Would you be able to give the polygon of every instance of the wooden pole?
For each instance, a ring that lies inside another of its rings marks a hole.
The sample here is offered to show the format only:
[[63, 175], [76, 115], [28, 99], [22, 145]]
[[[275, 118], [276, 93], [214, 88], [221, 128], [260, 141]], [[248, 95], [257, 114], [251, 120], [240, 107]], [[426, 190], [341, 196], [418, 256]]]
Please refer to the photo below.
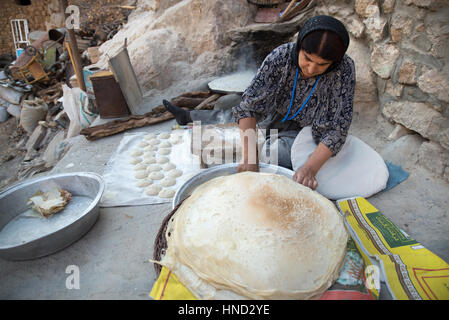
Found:
[[[78, 49], [78, 47], [74, 31], [72, 28], [67, 28], [68, 33], [70, 50], [73, 58], [75, 72], [79, 86], [85, 93], [86, 89], [82, 67], [81, 58]], [[66, 9], [68, 6], [68, 1], [66, 0], [60, 0], [62, 7], [64, 15], [67, 19], [68, 15], [67, 13], [66, 15]]]

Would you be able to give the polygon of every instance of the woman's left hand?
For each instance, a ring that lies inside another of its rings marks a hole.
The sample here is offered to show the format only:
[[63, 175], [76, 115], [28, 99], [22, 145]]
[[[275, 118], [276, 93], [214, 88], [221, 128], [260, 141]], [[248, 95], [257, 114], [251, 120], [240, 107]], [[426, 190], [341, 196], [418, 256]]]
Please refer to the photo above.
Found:
[[317, 179], [316, 181], [315, 174], [316, 174], [313, 169], [305, 165], [303, 166], [297, 170], [293, 176], [293, 180], [301, 184], [314, 190], [317, 188], [318, 184]]

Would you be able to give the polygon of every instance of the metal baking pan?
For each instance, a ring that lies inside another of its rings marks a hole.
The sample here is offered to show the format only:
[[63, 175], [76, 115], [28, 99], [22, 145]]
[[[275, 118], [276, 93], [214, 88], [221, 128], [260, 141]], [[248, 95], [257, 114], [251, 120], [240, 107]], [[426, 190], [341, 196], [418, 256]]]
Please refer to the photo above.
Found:
[[[105, 187], [102, 177], [98, 174], [86, 172], [76, 172], [52, 175], [28, 180], [17, 184], [10, 187], [0, 193], [0, 258], [8, 260], [24, 260], [33, 259], [54, 253], [68, 246], [83, 236], [96, 223], [99, 213], [99, 203]], [[63, 210], [47, 218], [38, 217], [27, 205], [28, 198], [38, 191], [46, 192], [54, 188], [68, 190], [72, 195], [71, 200]]]
[[[237, 173], [238, 165], [237, 163], [231, 163], [229, 164], [219, 165], [204, 170], [189, 179], [179, 188], [174, 197], [172, 203], [173, 209], [179, 203], [191, 194], [195, 189], [195, 188], [208, 181], [216, 177], [229, 175]], [[291, 170], [279, 166], [261, 163], [259, 165], [259, 171], [262, 172], [272, 173], [276, 174], [283, 175], [289, 178], [293, 178], [294, 172]]]
[[255, 77], [256, 71], [247, 70], [249, 71], [238, 72], [225, 76], [216, 79], [208, 83], [209, 89], [214, 92], [227, 94], [228, 93], [233, 93], [242, 94], [247, 88], [251, 83], [254, 77]]

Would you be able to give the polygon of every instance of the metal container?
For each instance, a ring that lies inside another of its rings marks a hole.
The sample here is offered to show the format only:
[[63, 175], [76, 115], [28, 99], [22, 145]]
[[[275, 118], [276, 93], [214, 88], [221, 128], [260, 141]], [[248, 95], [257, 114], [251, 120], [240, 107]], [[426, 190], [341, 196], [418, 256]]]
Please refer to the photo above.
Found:
[[101, 118], [118, 118], [130, 115], [129, 109], [119, 84], [115, 79], [113, 73], [108, 71], [96, 72], [93, 76], [88, 77], [91, 81], [99, 114]]
[[[229, 163], [231, 164], [226, 164], [212, 167], [204, 170], [187, 180], [178, 190], [173, 198], [172, 207], [175, 208], [178, 203], [179, 203], [192, 193], [197, 187], [206, 182], [216, 177], [229, 175], [237, 173], [238, 165], [237, 163]], [[259, 165], [259, 171], [261, 172], [272, 173], [287, 176], [285, 177], [292, 178], [294, 174], [294, 171], [279, 166], [261, 163]]]
[[[59, 174], [27, 180], [10, 187], [0, 193], [0, 258], [11, 260], [26, 260], [40, 257], [54, 253], [68, 246], [83, 236], [95, 223], [99, 215], [99, 202], [104, 191], [105, 185], [101, 176], [94, 173], [82, 172]], [[63, 210], [47, 218], [38, 217], [27, 205], [27, 200], [38, 191], [46, 192], [54, 188], [68, 190], [72, 195], [71, 200]]]

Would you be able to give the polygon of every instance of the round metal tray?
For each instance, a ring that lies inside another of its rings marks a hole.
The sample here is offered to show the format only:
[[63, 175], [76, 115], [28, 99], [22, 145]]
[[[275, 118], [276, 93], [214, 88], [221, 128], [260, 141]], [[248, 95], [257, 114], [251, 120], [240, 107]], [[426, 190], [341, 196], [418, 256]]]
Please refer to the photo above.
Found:
[[[0, 193], [0, 258], [8, 260], [24, 260], [38, 258], [58, 251], [68, 246], [83, 236], [95, 223], [99, 214], [99, 203], [105, 187], [102, 177], [98, 174], [86, 172], [58, 174], [32, 179], [13, 185]], [[63, 210], [47, 218], [37, 217], [28, 206], [26, 201], [38, 190], [46, 192], [54, 188], [68, 190], [72, 195], [71, 200]]]
[[[204, 170], [187, 180], [178, 190], [175, 195], [173, 199], [172, 206], [173, 208], [192, 193], [195, 188], [208, 181], [216, 177], [234, 174], [237, 173], [238, 163], [229, 163], [231, 164], [226, 164], [212, 167]], [[294, 174], [294, 171], [279, 166], [261, 163], [259, 165], [259, 171], [262, 172], [272, 173], [287, 176], [285, 177], [292, 178]]]

